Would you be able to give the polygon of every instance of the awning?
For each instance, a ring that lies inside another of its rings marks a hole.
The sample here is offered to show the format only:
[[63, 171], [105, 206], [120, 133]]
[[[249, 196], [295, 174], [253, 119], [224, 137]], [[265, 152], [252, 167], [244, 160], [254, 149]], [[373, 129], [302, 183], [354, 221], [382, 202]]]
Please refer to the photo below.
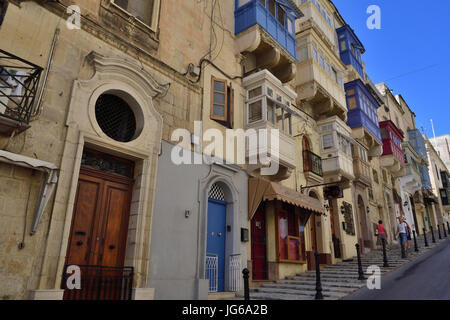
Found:
[[274, 182], [259, 178], [249, 178], [249, 190], [248, 217], [250, 221], [262, 201], [267, 201], [278, 200], [311, 211], [317, 215], [321, 215], [326, 213], [325, 209], [319, 200], [290, 189]]
[[55, 170], [59, 169], [52, 163], [40, 160], [21, 155], [1, 150], [0, 149], [0, 162], [8, 163], [14, 165], [42, 171]]
[[41, 217], [48, 203], [48, 202], [54, 191], [58, 180], [58, 169], [55, 164], [37, 159], [1, 150], [0, 151], [0, 162], [31, 169], [41, 171], [43, 172], [42, 180], [37, 204], [36, 204], [32, 227], [30, 232], [31, 236], [35, 234]]

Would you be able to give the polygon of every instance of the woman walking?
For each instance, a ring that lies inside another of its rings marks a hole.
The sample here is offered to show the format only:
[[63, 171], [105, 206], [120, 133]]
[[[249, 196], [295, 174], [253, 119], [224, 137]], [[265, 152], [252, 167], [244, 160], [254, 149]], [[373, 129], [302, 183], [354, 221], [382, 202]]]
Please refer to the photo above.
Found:
[[384, 226], [382, 222], [382, 220], [379, 220], [377, 227], [377, 246], [381, 246], [381, 248], [382, 250], [383, 238], [387, 247], [387, 243], [386, 232]]

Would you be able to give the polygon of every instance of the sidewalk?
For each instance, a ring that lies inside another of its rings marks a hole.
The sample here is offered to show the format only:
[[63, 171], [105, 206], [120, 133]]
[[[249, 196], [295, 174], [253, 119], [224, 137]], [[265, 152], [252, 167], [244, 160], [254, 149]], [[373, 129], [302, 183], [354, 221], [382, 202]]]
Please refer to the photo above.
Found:
[[[315, 285], [316, 281], [315, 271], [308, 271], [308, 272], [270, 284], [265, 284], [258, 288], [250, 289], [250, 300], [313, 300], [316, 293]], [[366, 286], [366, 280], [358, 280], [358, 265], [356, 256], [352, 261], [344, 262], [329, 266], [324, 267], [321, 271], [321, 275], [322, 293], [325, 300], [339, 300], [349, 295], [359, 289]], [[414, 252], [414, 240], [411, 241], [411, 248], [407, 253], [407, 259], [401, 259], [401, 251], [399, 245], [394, 245], [387, 253], [389, 268], [383, 268], [383, 254], [381, 250], [373, 251], [361, 257], [362, 265], [365, 273], [369, 265], [376, 265], [380, 267], [382, 276], [389, 273], [414, 260], [445, 241], [450, 240], [450, 237], [445, 238], [442, 233], [442, 240], [440, 240], [436, 231], [435, 236], [436, 243], [432, 242], [431, 232], [427, 234], [429, 247], [425, 247], [423, 235], [418, 237], [417, 241], [419, 252]], [[243, 292], [236, 294], [237, 299], [243, 299]]]

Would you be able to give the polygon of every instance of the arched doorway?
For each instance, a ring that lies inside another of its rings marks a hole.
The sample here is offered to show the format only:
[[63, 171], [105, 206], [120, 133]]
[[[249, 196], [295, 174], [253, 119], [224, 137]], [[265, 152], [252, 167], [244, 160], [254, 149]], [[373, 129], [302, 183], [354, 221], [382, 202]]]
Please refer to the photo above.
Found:
[[366, 248], [370, 248], [370, 242], [368, 237], [366, 215], [366, 211], [364, 202], [361, 196], [359, 194], [358, 199], [358, 212], [360, 235], [360, 242], [361, 246]]
[[209, 280], [209, 292], [225, 292], [225, 275], [226, 241], [226, 213], [227, 203], [225, 200], [225, 193], [221, 185], [216, 183], [211, 186], [208, 195], [208, 206], [207, 229], [206, 267], [206, 275]]

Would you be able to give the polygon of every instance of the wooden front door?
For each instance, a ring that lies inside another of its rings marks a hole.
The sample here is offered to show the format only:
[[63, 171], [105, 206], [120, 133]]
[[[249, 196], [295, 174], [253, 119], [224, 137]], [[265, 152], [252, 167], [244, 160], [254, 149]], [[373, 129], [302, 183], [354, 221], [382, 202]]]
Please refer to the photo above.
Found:
[[124, 262], [126, 239], [128, 228], [129, 213], [131, 196], [131, 181], [119, 181], [108, 176], [101, 172], [95, 172], [89, 169], [81, 168], [75, 208], [70, 237], [66, 264], [75, 265], [96, 265], [117, 267], [122, 266]]
[[[75, 265], [80, 266], [82, 273], [82, 284], [87, 276], [96, 281], [98, 274], [119, 280], [123, 275], [123, 271], [126, 246], [133, 180], [131, 178], [114, 173], [110, 169], [106, 172], [90, 167], [82, 166], [80, 172], [68, 247], [66, 258], [66, 265]], [[89, 297], [94, 299], [103, 297], [103, 291], [92, 294], [92, 290], [88, 288], [89, 283], [84, 282], [85, 288], [81, 289], [82, 293], [77, 293], [77, 299], [83, 299]], [[74, 299], [74, 293], [66, 288], [65, 299]]]
[[266, 247], [266, 239], [265, 212], [264, 208], [259, 208], [256, 212], [251, 222], [251, 241], [252, 273], [253, 280], [268, 280], [267, 268]]

